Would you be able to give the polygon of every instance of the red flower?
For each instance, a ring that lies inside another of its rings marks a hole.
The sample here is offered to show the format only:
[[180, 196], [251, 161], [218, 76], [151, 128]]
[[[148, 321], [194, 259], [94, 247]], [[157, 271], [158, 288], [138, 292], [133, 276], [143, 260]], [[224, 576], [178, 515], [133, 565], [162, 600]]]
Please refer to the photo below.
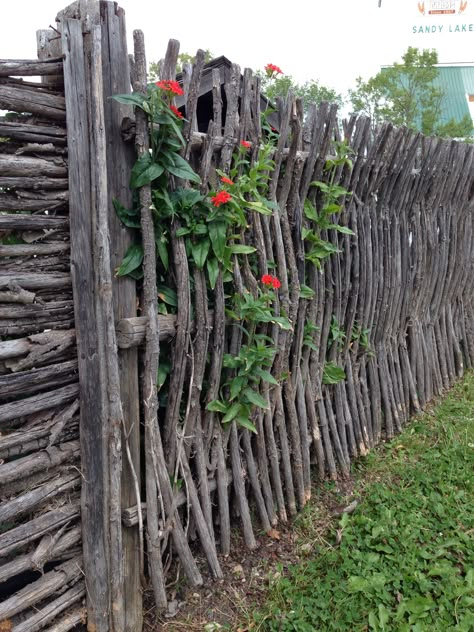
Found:
[[221, 179], [222, 182], [229, 185], [233, 185], [235, 183], [232, 180], [225, 176], [222, 176]]
[[265, 67], [265, 71], [268, 77], [272, 77], [273, 75], [284, 74], [281, 69], [277, 66], [269, 63]]
[[180, 96], [185, 95], [183, 90], [177, 81], [167, 80], [164, 80], [156, 82], [156, 86], [161, 89], [170, 92], [175, 95]]
[[241, 146], [247, 149], [251, 147], [251, 146], [250, 142], [243, 140], [241, 142]]
[[224, 204], [231, 200], [232, 196], [226, 191], [219, 191], [216, 195], [211, 198], [212, 202], [215, 207], [219, 207], [222, 204]]
[[183, 115], [176, 106], [172, 105], [170, 105], [170, 108], [171, 110], [178, 118], [183, 119]]
[[266, 275], [263, 275], [261, 280], [263, 284], [267, 286], [268, 287], [272, 287], [276, 289], [278, 289], [281, 287], [281, 283], [278, 278], [268, 274], [264, 274]]

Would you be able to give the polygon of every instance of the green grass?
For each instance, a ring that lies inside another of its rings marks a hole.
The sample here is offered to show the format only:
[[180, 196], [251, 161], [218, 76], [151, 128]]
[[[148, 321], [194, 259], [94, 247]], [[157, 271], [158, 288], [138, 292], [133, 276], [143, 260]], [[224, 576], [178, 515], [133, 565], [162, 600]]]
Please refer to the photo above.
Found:
[[318, 526], [321, 516], [317, 501], [304, 511], [296, 526], [299, 530], [299, 546], [314, 547], [311, 556], [270, 581], [268, 599], [253, 617], [250, 629], [257, 631], [301, 632], [328, 631], [466, 632], [474, 630], [474, 430], [474, 376], [471, 372], [436, 409], [413, 420], [403, 434], [357, 463], [354, 468], [355, 482], [351, 497], [334, 489], [334, 483], [323, 486], [322, 495], [347, 504], [355, 496], [360, 502], [355, 512], [332, 520], [322, 536]]

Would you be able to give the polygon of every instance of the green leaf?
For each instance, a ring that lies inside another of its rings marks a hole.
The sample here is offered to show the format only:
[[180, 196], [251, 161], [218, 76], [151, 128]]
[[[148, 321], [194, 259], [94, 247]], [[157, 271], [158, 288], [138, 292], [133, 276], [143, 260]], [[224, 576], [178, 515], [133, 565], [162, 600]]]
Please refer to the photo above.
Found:
[[193, 233], [196, 235], [207, 235], [208, 233], [208, 227], [204, 224], [197, 224], [193, 230]]
[[161, 260], [165, 269], [168, 270], [169, 264], [169, 258], [168, 253], [167, 242], [166, 238], [162, 235], [161, 237], [156, 236], [155, 241], [158, 253]]
[[179, 228], [176, 232], [176, 237], [181, 237], [187, 235], [191, 233], [191, 231], [190, 229], [186, 227], [181, 227], [183, 228]]
[[257, 375], [264, 381], [274, 385], [278, 385], [278, 382], [270, 372], [262, 369], [256, 369], [255, 371], [256, 375]]
[[235, 403], [230, 406], [223, 418], [222, 421], [223, 424], [227, 423], [233, 420], [239, 413], [241, 409], [241, 404], [239, 403]]
[[233, 254], [250, 254], [256, 252], [256, 248], [249, 246], [241, 244], [234, 244], [230, 246], [230, 249]]
[[160, 359], [158, 370], [157, 379], [157, 389], [160, 390], [166, 380], [167, 376], [171, 373], [171, 364], [168, 362]]
[[346, 377], [345, 371], [332, 362], [329, 362], [324, 365], [322, 383], [327, 385], [332, 384], [336, 384], [344, 380]]
[[212, 400], [206, 407], [206, 409], [212, 412], [219, 412], [224, 414], [226, 413], [228, 408], [227, 405], [222, 402], [218, 400]]
[[200, 178], [193, 170], [186, 160], [182, 158], [179, 154], [173, 154], [173, 159], [174, 165], [167, 165], [167, 170], [173, 175], [177, 177], [182, 179], [191, 181], [200, 184], [201, 181]]
[[132, 105], [139, 107], [143, 109], [143, 104], [147, 102], [147, 96], [139, 92], [136, 92], [129, 94], [113, 95], [112, 98], [118, 102], [123, 104]]
[[259, 213], [265, 215], [272, 215], [272, 209], [270, 208], [266, 205], [260, 202], [254, 202], [244, 201], [246, 207], [251, 210]]
[[325, 205], [323, 210], [325, 215], [328, 215], [340, 213], [342, 211], [343, 207], [342, 205], [336, 204], [331, 204]]
[[213, 257], [208, 257], [206, 262], [210, 286], [213, 291], [216, 285], [219, 274], [219, 264], [217, 260]]
[[158, 298], [162, 300], [165, 303], [171, 306], [176, 307], [178, 306], [177, 293], [172, 289], [167, 287], [162, 284], [157, 284], [157, 288]]
[[291, 324], [287, 318], [275, 316], [272, 315], [269, 320], [274, 323], [278, 324], [281, 329], [285, 330], [290, 331], [293, 329]]
[[163, 173], [164, 169], [160, 164], [153, 162], [149, 153], [145, 153], [138, 159], [132, 169], [130, 183], [130, 188], [135, 189], [150, 183], [157, 178]]
[[210, 240], [207, 238], [201, 239], [196, 243], [191, 243], [191, 249], [193, 258], [196, 265], [199, 269], [203, 268], [207, 258], [209, 252], [210, 246]]
[[306, 199], [304, 203], [304, 213], [307, 219], [313, 220], [313, 221], [317, 222], [318, 220], [318, 216], [315, 208], [311, 202], [307, 199]]
[[335, 224], [331, 224], [326, 227], [329, 229], [333, 229], [337, 231], [338, 232], [349, 235], [354, 235], [355, 233], [349, 228], [348, 227]]
[[241, 391], [243, 387], [247, 384], [248, 380], [242, 376], [236, 376], [231, 380], [230, 385], [230, 401], [234, 400]]
[[315, 292], [309, 286], [302, 284], [300, 287], [300, 298], [307, 299], [311, 299], [315, 296]]
[[245, 388], [243, 393], [248, 400], [250, 402], [256, 406], [264, 409], [268, 409], [268, 402], [257, 392], [250, 388]]
[[417, 614], [419, 615], [430, 610], [435, 607], [435, 603], [432, 598], [428, 596], [426, 597], [419, 595], [415, 597], [410, 599], [405, 602], [405, 606], [406, 610], [412, 614]]
[[138, 244], [133, 244], [128, 249], [120, 266], [117, 268], [115, 273], [117, 277], [125, 276], [129, 274], [134, 271], [141, 266], [143, 259], [143, 247]]
[[235, 420], [237, 425], [245, 428], [256, 434], [258, 434], [256, 428], [252, 422], [246, 417], [240, 416], [238, 416]]
[[379, 628], [378, 624], [377, 617], [374, 611], [370, 611], [368, 617], [368, 622], [371, 630], [373, 630], [376, 632], [378, 632]]
[[214, 253], [218, 260], [222, 261], [224, 257], [226, 244], [227, 240], [227, 226], [225, 222], [213, 221], [209, 223], [208, 229]]
[[124, 225], [130, 228], [140, 228], [140, 219], [138, 213], [135, 209], [126, 209], [117, 199], [113, 199], [112, 202], [117, 215]]
[[385, 627], [388, 622], [389, 622], [390, 618], [390, 613], [386, 607], [382, 604], [379, 604], [378, 608], [379, 612], [379, 621], [381, 626], [381, 630], [385, 632]]

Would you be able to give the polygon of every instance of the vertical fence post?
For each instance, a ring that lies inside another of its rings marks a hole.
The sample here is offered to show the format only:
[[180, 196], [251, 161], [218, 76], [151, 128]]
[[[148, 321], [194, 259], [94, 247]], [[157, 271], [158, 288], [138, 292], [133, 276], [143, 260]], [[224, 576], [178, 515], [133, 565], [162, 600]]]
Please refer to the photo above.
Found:
[[[88, 630], [95, 632], [140, 632], [142, 625], [142, 599], [140, 581], [140, 552], [137, 527], [122, 529], [121, 508], [137, 502], [132, 474], [139, 477], [139, 424], [137, 350], [116, 351], [115, 320], [136, 315], [135, 282], [114, 278], [114, 272], [132, 241], [130, 234], [119, 222], [112, 205], [113, 197], [125, 205], [132, 203], [128, 186], [134, 151], [124, 146], [120, 136], [120, 124], [125, 111], [110, 98], [113, 94], [129, 92], [130, 87], [123, 12], [112, 1], [80, 0], [63, 11], [59, 16], [63, 50], [69, 157], [71, 244], [71, 259], [81, 394], [81, 450], [83, 477], [82, 496], [83, 547], [87, 592]], [[133, 470], [122, 453], [123, 438], [129, 446]]]
[[79, 20], [68, 19], [66, 10], [62, 17], [61, 26], [64, 56], [64, 70], [68, 139], [71, 245], [71, 268], [74, 296], [76, 337], [77, 341], [80, 390], [80, 432], [82, 479], [81, 511], [82, 515], [84, 568], [87, 592], [88, 629], [100, 632], [109, 632], [109, 617], [110, 603], [107, 525], [107, 513], [108, 499], [104, 458], [107, 450], [103, 425], [105, 403], [103, 398], [104, 382], [98, 355], [99, 351], [99, 337], [96, 308], [97, 291], [94, 268], [94, 244], [95, 222], [92, 194], [91, 159], [89, 128], [90, 121], [88, 81], [83, 40], [82, 25]]
[[[123, 118], [131, 113], [131, 106], [125, 106], [110, 98], [115, 94], [122, 94], [131, 92], [129, 61], [127, 49], [124, 11], [111, 1], [101, 1], [102, 57], [102, 70], [104, 86], [105, 129], [107, 146], [107, 172], [109, 199], [109, 223], [115, 321], [137, 316], [136, 295], [136, 282], [130, 277], [115, 278], [113, 271], [120, 265], [124, 255], [134, 240], [132, 231], [123, 225], [114, 210], [112, 200], [116, 199], [128, 209], [132, 204], [132, 197], [129, 185], [131, 169], [135, 161], [134, 143], [127, 144], [123, 142], [120, 132]], [[140, 432], [137, 351], [137, 347], [130, 349], [119, 349], [118, 354], [123, 412], [128, 443], [133, 464], [133, 473], [125, 452], [123, 456], [122, 489], [122, 507], [129, 507], [137, 504], [133, 474], [140, 480]], [[139, 632], [142, 628], [142, 591], [140, 573], [140, 556], [138, 526], [124, 527], [122, 534], [123, 542], [125, 632]]]

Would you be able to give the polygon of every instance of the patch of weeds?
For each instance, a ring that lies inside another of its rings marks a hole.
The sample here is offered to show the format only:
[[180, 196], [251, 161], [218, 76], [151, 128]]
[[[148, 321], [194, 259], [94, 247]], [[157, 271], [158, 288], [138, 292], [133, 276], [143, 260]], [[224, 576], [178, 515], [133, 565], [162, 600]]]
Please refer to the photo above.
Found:
[[[471, 372], [436, 409], [413, 420], [403, 433], [356, 464], [354, 468], [355, 484], [352, 495], [361, 499], [355, 512], [332, 520], [310, 505], [296, 521], [298, 536], [307, 542], [315, 543], [306, 559], [269, 582], [267, 601], [253, 619], [251, 630], [282, 632], [344, 631], [405, 632], [468, 632], [474, 630], [474, 524], [472, 507], [474, 503], [474, 376]], [[321, 494], [337, 496], [337, 484], [320, 485]]]

